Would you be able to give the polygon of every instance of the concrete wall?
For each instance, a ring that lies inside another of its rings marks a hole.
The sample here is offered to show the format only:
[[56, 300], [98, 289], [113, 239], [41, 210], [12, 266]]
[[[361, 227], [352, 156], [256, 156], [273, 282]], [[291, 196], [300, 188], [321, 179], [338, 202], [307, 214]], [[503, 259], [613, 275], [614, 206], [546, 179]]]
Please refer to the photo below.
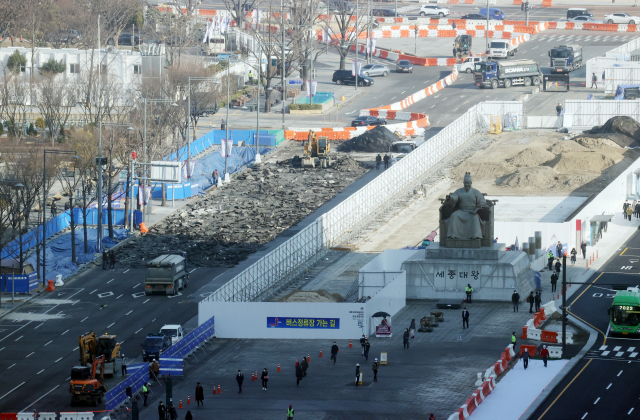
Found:
[[[367, 317], [365, 304], [359, 303], [315, 303], [251, 302], [228, 302], [200, 301], [198, 311], [198, 319], [199, 325], [215, 315], [216, 336], [220, 338], [258, 338], [281, 339], [354, 339], [361, 336], [366, 329], [366, 323]], [[269, 328], [267, 324], [267, 317], [285, 317], [302, 319], [319, 318], [339, 318], [339, 328], [335, 329], [321, 328]], [[358, 320], [363, 321], [363, 327], [358, 326]]]
[[[385, 287], [381, 289], [366, 303], [367, 328], [369, 336], [375, 334], [375, 325], [371, 322], [371, 316], [375, 313], [381, 311], [386, 312], [393, 316], [406, 305], [406, 274], [403, 270]], [[394, 329], [392, 320], [392, 332], [400, 330]]]

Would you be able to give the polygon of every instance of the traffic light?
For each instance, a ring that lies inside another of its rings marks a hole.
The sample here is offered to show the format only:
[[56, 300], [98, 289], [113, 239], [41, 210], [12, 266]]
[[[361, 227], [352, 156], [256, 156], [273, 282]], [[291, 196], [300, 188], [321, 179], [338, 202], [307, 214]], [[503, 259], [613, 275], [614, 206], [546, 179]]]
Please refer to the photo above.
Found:
[[524, 4], [525, 12], [529, 12], [530, 8], [529, 2], [525, 2]]
[[96, 166], [101, 165], [99, 166], [104, 166], [108, 164], [108, 158], [106, 157], [100, 157], [102, 158], [97, 157], [96, 156], [95, 161]]

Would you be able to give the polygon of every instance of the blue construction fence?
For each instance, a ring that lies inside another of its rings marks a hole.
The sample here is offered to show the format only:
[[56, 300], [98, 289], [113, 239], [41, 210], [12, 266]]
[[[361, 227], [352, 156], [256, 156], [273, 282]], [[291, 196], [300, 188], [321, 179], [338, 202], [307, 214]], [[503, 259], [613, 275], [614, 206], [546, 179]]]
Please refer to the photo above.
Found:
[[37, 288], [39, 284], [36, 271], [29, 274], [0, 274], [0, 292], [12, 293], [12, 291], [16, 293], [29, 293]]
[[126, 388], [131, 386], [132, 390], [132, 395], [135, 395], [142, 390], [142, 386], [149, 381], [149, 367], [147, 363], [137, 364], [127, 365], [127, 378], [107, 392], [105, 396], [107, 410], [113, 410], [125, 402], [128, 397], [126, 394]]
[[198, 348], [206, 341], [212, 338], [215, 334], [215, 330], [214, 317], [211, 318], [190, 332], [181, 340], [162, 353], [162, 357], [179, 357], [186, 358]]

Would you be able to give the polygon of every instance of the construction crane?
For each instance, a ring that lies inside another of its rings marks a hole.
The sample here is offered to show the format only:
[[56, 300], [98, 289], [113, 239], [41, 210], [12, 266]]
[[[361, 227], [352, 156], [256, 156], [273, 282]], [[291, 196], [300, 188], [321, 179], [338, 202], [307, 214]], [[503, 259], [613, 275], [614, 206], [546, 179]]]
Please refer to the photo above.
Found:
[[304, 155], [302, 161], [302, 167], [310, 167], [314, 168], [317, 165], [322, 168], [326, 168], [331, 166], [332, 162], [329, 155], [331, 147], [328, 137], [318, 137], [314, 131], [310, 129], [307, 143], [304, 146]]
[[116, 372], [116, 361], [120, 354], [120, 344], [116, 340], [116, 335], [110, 335], [106, 333], [98, 337], [93, 332], [89, 332], [79, 337], [80, 365], [85, 366], [91, 364], [96, 357], [104, 356], [104, 362], [102, 367], [105, 371], [100, 373], [106, 376], [115, 376]]
[[[71, 402], [71, 406], [75, 406], [79, 403], [90, 403], [95, 407], [101, 402], [106, 392], [106, 386], [103, 377], [105, 356], [95, 357], [90, 365], [76, 366], [72, 367], [69, 391], [72, 395]], [[96, 376], [97, 372], [100, 372], [97, 378]]]

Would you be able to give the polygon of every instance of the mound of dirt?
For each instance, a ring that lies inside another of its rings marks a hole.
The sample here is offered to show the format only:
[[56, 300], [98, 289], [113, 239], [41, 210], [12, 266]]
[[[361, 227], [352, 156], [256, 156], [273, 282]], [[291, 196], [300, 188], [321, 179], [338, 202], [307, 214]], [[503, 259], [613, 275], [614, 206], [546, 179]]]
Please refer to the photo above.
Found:
[[551, 146], [546, 149], [554, 155], [560, 154], [564, 152], [579, 151], [587, 151], [588, 149], [574, 141], [558, 141]]
[[449, 177], [454, 179], [461, 180], [463, 179], [466, 172], [470, 172], [474, 178], [493, 178], [507, 175], [513, 172], [513, 167], [502, 162], [482, 162], [480, 163], [469, 161], [464, 164], [451, 169]]
[[586, 136], [582, 136], [574, 138], [573, 141], [589, 149], [600, 149], [604, 147], [609, 147], [620, 148], [620, 146], [615, 142], [608, 138], [596, 137], [593, 135], [588, 137]]
[[388, 129], [382, 126], [378, 126], [364, 133], [345, 142], [338, 146], [338, 150], [342, 152], [367, 152], [372, 153], [376, 152], [383, 153], [388, 152], [392, 143], [400, 140], [400, 138]]
[[314, 291], [301, 291], [297, 289], [280, 299], [280, 302], [338, 302], [342, 300], [338, 300], [334, 295], [330, 294], [325, 290], [321, 289]]
[[516, 167], [529, 167], [538, 166], [554, 158], [555, 155], [541, 147], [530, 147], [521, 151], [511, 158], [507, 159], [508, 163]]
[[587, 172], [595, 172], [599, 173], [614, 165], [621, 157], [614, 159], [611, 152], [606, 154], [593, 151], [595, 152], [567, 152], [559, 154], [553, 159], [543, 164], [554, 169], [558, 172], [564, 173]]
[[514, 188], [538, 188], [555, 184], [555, 180], [558, 174], [554, 169], [548, 166], [542, 166], [538, 167], [521, 167], [515, 172], [506, 176], [496, 180], [496, 184], [503, 186]]
[[613, 141], [622, 147], [628, 147], [632, 148], [636, 147], [640, 147], [640, 124], [632, 118], [627, 116], [618, 116], [610, 118], [604, 125], [594, 127], [590, 130], [585, 131], [585, 134], [596, 135], [601, 138], [607, 138]]

